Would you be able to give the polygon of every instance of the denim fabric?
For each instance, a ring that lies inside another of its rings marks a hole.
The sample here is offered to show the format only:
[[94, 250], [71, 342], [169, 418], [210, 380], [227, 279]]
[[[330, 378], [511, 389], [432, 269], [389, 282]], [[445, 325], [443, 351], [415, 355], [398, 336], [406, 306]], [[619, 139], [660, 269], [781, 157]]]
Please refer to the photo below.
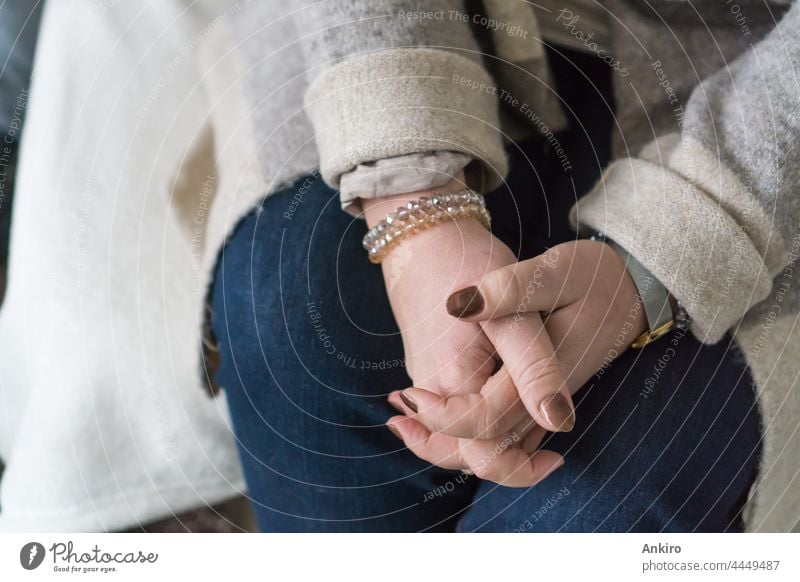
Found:
[[7, 261], [10, 226], [10, 212], [16, 169], [16, 150], [21, 134], [21, 130], [28, 99], [28, 90], [33, 63], [34, 52], [43, 2], [24, 2], [20, 0], [0, 1], [0, 303], [5, 291], [5, 272]]
[[34, 51], [43, 1], [25, 2], [16, 0], [0, 2], [0, 133], [4, 136], [12, 133], [11, 137], [16, 141], [16, 132], [19, 128], [11, 127], [12, 121], [18, 122], [24, 111], [33, 63]]
[[[511, 489], [434, 467], [415, 458], [382, 424], [396, 412], [384, 400], [391, 390], [411, 385], [404, 368], [402, 344], [387, 300], [380, 268], [368, 263], [360, 241], [367, 227], [339, 209], [338, 195], [313, 174], [269, 198], [241, 222], [220, 255], [212, 291], [213, 329], [220, 346], [221, 362], [216, 379], [226, 392], [239, 451], [260, 528], [265, 531], [735, 531], [742, 529], [739, 513], [753, 481], [759, 456], [760, 429], [752, 379], [738, 349], [728, 340], [706, 347], [678, 331], [639, 351], [630, 349], [576, 394], [578, 423], [572, 433], [552, 435], [544, 446], [564, 453], [566, 465], [532, 489]], [[590, 186], [607, 160], [612, 118], [608, 72], [602, 63], [584, 55], [567, 54], [586, 77], [551, 53], [559, 93], [572, 108], [570, 130], [557, 135], [574, 168], [567, 176], [554, 156], [554, 144], [538, 138], [509, 146], [511, 169], [507, 185], [487, 196], [495, 233], [523, 259], [573, 237], [565, 217], [576, 195]]]

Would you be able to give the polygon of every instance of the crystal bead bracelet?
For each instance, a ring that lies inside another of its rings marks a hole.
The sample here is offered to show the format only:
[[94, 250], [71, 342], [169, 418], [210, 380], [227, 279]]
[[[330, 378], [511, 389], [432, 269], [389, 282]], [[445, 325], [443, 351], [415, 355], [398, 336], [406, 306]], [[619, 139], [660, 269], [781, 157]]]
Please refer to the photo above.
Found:
[[432, 226], [446, 221], [469, 217], [478, 219], [488, 230], [490, 226], [490, 218], [483, 195], [467, 189], [457, 193], [434, 195], [430, 197], [422, 197], [415, 201], [409, 202], [384, 218], [367, 233], [363, 239], [363, 246], [367, 250], [371, 263], [379, 264], [389, 252], [404, 239]]

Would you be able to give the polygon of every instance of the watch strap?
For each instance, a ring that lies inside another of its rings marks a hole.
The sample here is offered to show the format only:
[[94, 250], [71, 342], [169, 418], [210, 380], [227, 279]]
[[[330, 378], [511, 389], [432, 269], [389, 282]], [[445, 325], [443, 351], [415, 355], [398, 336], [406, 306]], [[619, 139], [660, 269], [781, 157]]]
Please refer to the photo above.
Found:
[[669, 332], [673, 327], [675, 319], [670, 294], [664, 286], [652, 273], [624, 248], [613, 240], [600, 233], [596, 233], [590, 237], [594, 240], [601, 240], [613, 248], [623, 262], [636, 288], [642, 304], [648, 326], [648, 330], [635, 339], [631, 346], [635, 348], [641, 348]]

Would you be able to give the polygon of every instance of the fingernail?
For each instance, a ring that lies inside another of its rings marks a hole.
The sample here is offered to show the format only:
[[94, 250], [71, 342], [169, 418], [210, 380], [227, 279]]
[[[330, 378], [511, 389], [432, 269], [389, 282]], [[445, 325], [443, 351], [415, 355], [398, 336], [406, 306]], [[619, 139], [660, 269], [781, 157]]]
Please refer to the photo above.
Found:
[[415, 413], [417, 413], [418, 409], [416, 403], [402, 392], [400, 392], [399, 396], [405, 405]]
[[484, 307], [484, 300], [480, 292], [476, 286], [471, 286], [455, 292], [448, 297], [446, 305], [448, 313], [453, 316], [463, 318], [480, 313]]
[[395, 437], [402, 441], [403, 440], [401, 435], [397, 428], [392, 425], [386, 425], [389, 430], [393, 433]]
[[540, 410], [545, 419], [555, 428], [556, 432], [568, 432], [572, 430], [575, 424], [575, 416], [574, 411], [569, 404], [566, 398], [561, 393], [556, 393], [542, 401], [540, 405]]

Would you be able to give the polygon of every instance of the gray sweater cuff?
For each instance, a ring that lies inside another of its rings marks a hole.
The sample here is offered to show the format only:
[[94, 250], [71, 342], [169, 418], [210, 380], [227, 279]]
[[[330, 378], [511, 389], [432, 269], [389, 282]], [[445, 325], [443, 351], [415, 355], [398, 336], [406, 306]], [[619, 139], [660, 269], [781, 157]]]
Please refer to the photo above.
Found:
[[[493, 87], [491, 78], [481, 66], [463, 56], [446, 50], [422, 48], [390, 49], [347, 57], [319, 74], [306, 93], [305, 107], [314, 127], [322, 176], [331, 187], [341, 188], [342, 176], [365, 164], [409, 154], [438, 151], [462, 154], [475, 161], [475, 174], [483, 189], [491, 189], [501, 184], [508, 168], [499, 127], [497, 98], [488, 88]], [[354, 191], [345, 179], [349, 192]]]
[[720, 161], [718, 156], [690, 138], [679, 139], [672, 133], [646, 147], [639, 158], [627, 158], [613, 162], [593, 190], [578, 202], [570, 215], [574, 226], [586, 226], [602, 231], [623, 246], [659, 280], [685, 308], [692, 320], [691, 331], [699, 340], [709, 343], [716, 342], [745, 315], [752, 306], [765, 298], [772, 287], [772, 277], [785, 266], [785, 249], [781, 238], [744, 184]]

